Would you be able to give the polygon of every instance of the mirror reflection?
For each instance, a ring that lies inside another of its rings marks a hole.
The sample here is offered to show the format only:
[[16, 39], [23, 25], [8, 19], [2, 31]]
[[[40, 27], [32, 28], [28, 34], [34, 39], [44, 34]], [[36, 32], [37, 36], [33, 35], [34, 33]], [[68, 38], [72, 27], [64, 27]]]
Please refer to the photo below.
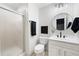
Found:
[[71, 27], [72, 23], [72, 19], [71, 15], [70, 15], [67, 13], [62, 13], [58, 14], [55, 16], [54, 17], [51, 21], [52, 27], [53, 27], [57, 30], [62, 31], [67, 29]]

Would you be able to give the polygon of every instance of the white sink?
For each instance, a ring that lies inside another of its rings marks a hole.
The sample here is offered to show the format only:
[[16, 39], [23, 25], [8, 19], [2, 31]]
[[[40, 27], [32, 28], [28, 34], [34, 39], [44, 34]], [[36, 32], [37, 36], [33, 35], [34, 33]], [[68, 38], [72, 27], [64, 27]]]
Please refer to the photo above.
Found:
[[79, 38], [76, 36], [65, 36], [65, 38], [61, 37], [61, 38], [56, 36], [56, 35], [49, 37], [49, 39], [59, 41], [71, 43], [79, 44]]

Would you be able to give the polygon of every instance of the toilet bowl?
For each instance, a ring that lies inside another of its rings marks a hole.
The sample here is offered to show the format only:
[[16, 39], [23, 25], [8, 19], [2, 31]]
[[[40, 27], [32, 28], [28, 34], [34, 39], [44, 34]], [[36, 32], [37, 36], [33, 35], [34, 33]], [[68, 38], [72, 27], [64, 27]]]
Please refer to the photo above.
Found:
[[40, 44], [38, 44], [37, 46], [36, 44], [34, 51], [37, 56], [43, 56], [44, 54], [44, 45]]
[[37, 56], [43, 56], [44, 54], [45, 46], [47, 43], [47, 39], [45, 38], [39, 38], [39, 44], [36, 45], [34, 49], [34, 51]]

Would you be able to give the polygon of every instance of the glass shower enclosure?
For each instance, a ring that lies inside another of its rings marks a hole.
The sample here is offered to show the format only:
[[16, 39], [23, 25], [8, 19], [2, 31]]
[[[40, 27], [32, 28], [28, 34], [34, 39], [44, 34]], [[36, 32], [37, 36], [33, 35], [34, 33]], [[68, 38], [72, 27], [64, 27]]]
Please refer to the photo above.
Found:
[[18, 56], [22, 54], [23, 52], [23, 19], [22, 15], [16, 13], [1, 7], [0, 8], [0, 55], [3, 56]]

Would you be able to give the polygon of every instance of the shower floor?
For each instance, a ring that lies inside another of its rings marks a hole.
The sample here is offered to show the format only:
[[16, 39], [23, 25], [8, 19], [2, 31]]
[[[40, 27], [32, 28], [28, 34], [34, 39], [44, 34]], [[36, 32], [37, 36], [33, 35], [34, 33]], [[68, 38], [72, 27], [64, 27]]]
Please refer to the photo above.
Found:
[[22, 54], [23, 50], [19, 48], [16, 46], [14, 46], [14, 47], [6, 49], [7, 50], [3, 50], [1, 55], [4, 56], [20, 56], [18, 55]]

